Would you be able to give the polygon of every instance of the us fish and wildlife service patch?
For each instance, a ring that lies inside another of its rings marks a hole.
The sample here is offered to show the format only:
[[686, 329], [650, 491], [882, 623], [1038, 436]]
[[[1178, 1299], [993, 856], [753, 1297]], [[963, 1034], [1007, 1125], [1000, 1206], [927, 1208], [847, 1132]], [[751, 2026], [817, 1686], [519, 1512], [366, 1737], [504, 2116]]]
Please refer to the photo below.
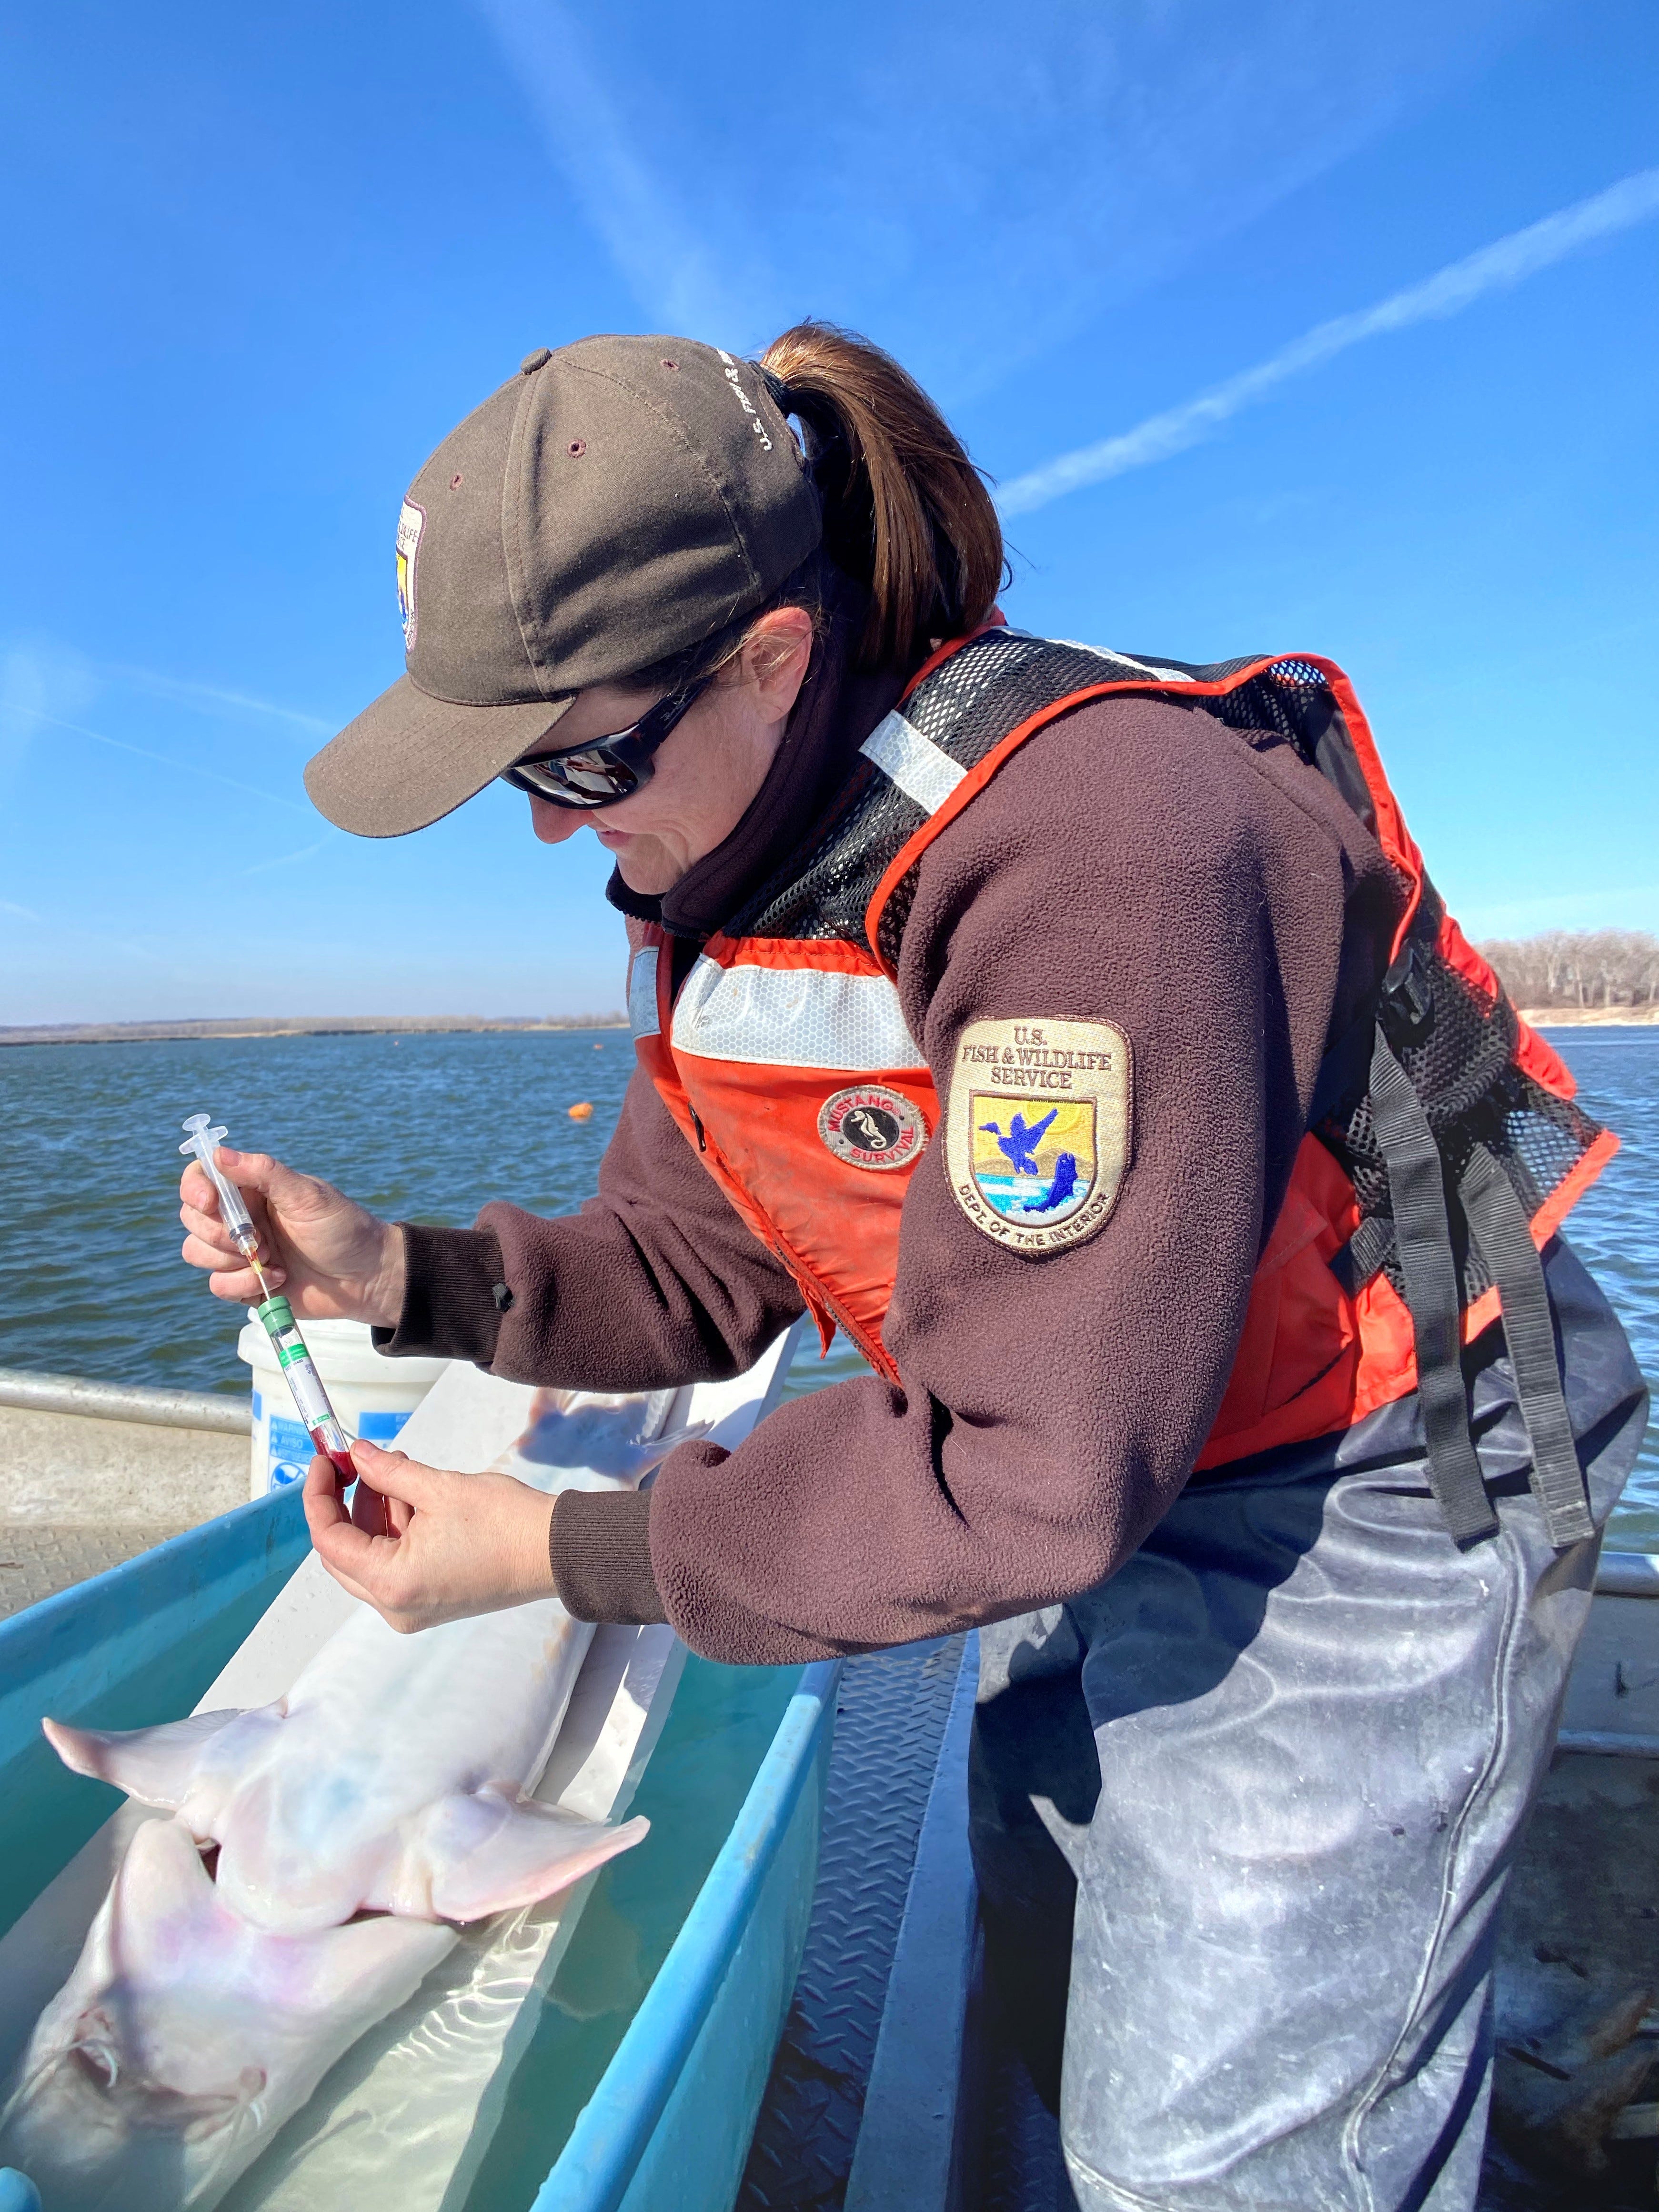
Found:
[[946, 1159], [953, 1194], [970, 1221], [994, 1242], [1024, 1252], [1042, 1254], [1080, 1243], [1097, 1233], [1111, 1213], [1128, 1163], [1131, 1139], [1131, 1057], [1127, 1039], [1113, 1024], [1036, 1018], [1019, 1021], [980, 1020], [967, 1025], [958, 1041], [946, 1115]]

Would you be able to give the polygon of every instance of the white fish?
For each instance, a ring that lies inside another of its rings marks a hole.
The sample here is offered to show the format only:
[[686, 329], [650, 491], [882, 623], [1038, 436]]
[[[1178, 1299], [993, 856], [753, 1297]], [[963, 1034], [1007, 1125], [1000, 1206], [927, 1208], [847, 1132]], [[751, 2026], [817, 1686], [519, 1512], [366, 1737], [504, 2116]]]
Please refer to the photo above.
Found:
[[[611, 1828], [527, 1796], [545, 1764], [592, 1632], [548, 1599], [402, 1637], [360, 1605], [275, 1704], [118, 1734], [42, 1724], [64, 1763], [178, 1817], [140, 1827], [69, 1983], [39, 2021], [0, 2127], [0, 2161], [20, 2165], [42, 2189], [47, 2212], [156, 2212], [212, 2204], [357, 2035], [406, 1997], [454, 1939], [451, 1927], [553, 1895], [645, 1835], [643, 1819]], [[533, 1478], [537, 1466], [581, 1467], [633, 1484], [690, 1432], [638, 1443], [639, 1401], [568, 1410], [565, 1394], [543, 1393], [507, 1463]], [[211, 1878], [199, 1849], [218, 1847]]]
[[[253, 1928], [291, 1936], [339, 1924], [360, 1910], [465, 1922], [528, 1904], [562, 1888], [644, 1833], [643, 1823], [615, 1832], [524, 1796], [544, 1766], [592, 1632], [551, 1598], [402, 1636], [361, 1605], [272, 1705], [207, 1715], [114, 1735], [43, 1723], [64, 1764], [180, 1817], [198, 1843], [220, 1846], [216, 1881], [222, 1903]], [[541, 1393], [511, 1457], [515, 1464], [579, 1466], [634, 1482], [689, 1432], [637, 1443], [638, 1401], [566, 1410], [562, 1394]]]
[[0, 2126], [0, 2160], [22, 2169], [39, 2188], [49, 2212], [193, 2212], [216, 2201], [358, 2036], [408, 1996], [453, 1943], [453, 1930], [440, 1923], [382, 1917], [295, 1938], [258, 1934], [225, 1909], [185, 1826], [161, 1820], [138, 1827], [69, 1981], [39, 2020]]
[[473, 1920], [550, 1896], [644, 1834], [642, 1822], [616, 1832], [523, 1795], [545, 1763], [592, 1631], [550, 1600], [447, 1624], [405, 1639], [362, 1607], [328, 1641], [282, 1700], [252, 1711], [210, 1713], [118, 1735], [44, 1723], [49, 1740], [71, 1769], [112, 1783], [146, 1804], [177, 1813], [197, 1843], [220, 1846], [216, 1882], [222, 1902], [252, 1928], [290, 1936], [337, 1926], [362, 1910], [422, 1919]]

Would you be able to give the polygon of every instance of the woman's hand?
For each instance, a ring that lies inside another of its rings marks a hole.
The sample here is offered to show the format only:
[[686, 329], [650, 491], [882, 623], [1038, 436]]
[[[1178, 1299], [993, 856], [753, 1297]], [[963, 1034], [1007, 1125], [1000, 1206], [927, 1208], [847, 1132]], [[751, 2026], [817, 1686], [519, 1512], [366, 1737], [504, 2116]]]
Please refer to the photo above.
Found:
[[[283, 1290], [300, 1319], [346, 1318], [394, 1328], [401, 1314], [404, 1282], [404, 1251], [402, 1229], [380, 1219], [324, 1181], [293, 1170], [269, 1156], [245, 1154], [221, 1146], [217, 1164], [242, 1191], [259, 1239], [259, 1254], [271, 1291]], [[222, 1299], [245, 1305], [258, 1303], [264, 1293], [221, 1221], [216, 1192], [201, 1164], [193, 1159], [182, 1176], [180, 1218], [189, 1231], [181, 1255], [188, 1263], [210, 1270], [210, 1288]]]
[[459, 1474], [434, 1469], [360, 1440], [351, 1452], [363, 1481], [384, 1498], [392, 1533], [371, 1535], [349, 1516], [339, 1495], [337, 1473], [325, 1457], [314, 1457], [305, 1487], [305, 1510], [314, 1547], [330, 1573], [352, 1595], [374, 1607], [392, 1627], [404, 1633], [555, 1595], [550, 1558], [550, 1527], [554, 1502], [548, 1495], [501, 1474]]

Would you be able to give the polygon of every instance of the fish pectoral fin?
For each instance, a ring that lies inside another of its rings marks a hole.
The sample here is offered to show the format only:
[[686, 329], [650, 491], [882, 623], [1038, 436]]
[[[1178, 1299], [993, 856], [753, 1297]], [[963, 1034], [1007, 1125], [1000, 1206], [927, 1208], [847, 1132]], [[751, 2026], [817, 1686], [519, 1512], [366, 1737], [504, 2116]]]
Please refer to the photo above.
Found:
[[113, 1732], [82, 1729], [44, 1717], [42, 1730], [63, 1762], [75, 1772], [110, 1783], [145, 1804], [175, 1812], [187, 1796], [203, 1746], [241, 1714], [237, 1709], [190, 1716], [183, 1720], [131, 1731]]
[[509, 1787], [488, 1784], [477, 1792], [458, 1793], [434, 1802], [419, 1816], [401, 1860], [390, 1910], [465, 1922], [527, 1905], [556, 1893], [642, 1838], [650, 1823], [640, 1817], [614, 1826], [526, 1798]]

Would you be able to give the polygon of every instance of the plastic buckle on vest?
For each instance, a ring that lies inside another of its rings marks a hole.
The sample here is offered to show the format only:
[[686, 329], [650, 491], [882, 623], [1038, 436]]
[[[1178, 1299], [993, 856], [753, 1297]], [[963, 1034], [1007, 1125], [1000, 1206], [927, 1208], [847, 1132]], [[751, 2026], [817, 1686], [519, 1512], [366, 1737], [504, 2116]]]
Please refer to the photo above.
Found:
[[1381, 986], [1378, 1021], [1391, 1043], [1397, 1047], [1417, 1042], [1431, 1025], [1434, 1012], [1432, 991], [1423, 948], [1416, 940], [1409, 940], [1389, 969]]

